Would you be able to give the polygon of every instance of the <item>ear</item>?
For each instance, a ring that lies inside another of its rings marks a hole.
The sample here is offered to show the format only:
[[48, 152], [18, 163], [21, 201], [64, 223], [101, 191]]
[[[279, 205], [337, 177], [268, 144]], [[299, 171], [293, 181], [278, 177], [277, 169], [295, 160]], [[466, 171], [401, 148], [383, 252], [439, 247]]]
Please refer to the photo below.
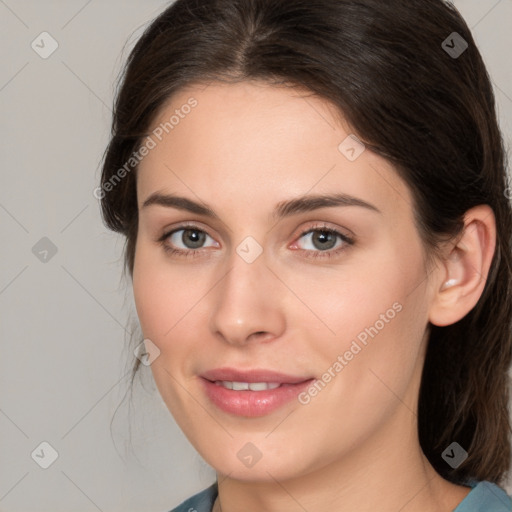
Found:
[[429, 320], [433, 325], [444, 326], [457, 322], [469, 313], [477, 303], [483, 291], [494, 253], [496, 244], [496, 223], [494, 213], [491, 207], [487, 205], [479, 205], [467, 211], [464, 217], [464, 229], [456, 244], [449, 245], [443, 258], [433, 275], [434, 292], [429, 313]]

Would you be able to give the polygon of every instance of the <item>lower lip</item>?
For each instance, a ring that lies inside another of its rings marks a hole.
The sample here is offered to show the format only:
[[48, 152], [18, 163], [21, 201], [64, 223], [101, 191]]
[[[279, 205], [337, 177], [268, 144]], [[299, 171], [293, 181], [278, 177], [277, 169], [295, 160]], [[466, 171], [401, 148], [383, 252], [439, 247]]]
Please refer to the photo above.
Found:
[[260, 391], [243, 390], [239, 391], [231, 390], [201, 377], [207, 397], [219, 408], [223, 411], [235, 415], [249, 417], [259, 417], [269, 414], [297, 398], [297, 396], [311, 384], [314, 379], [310, 379], [306, 381], [295, 384], [284, 384], [277, 388]]

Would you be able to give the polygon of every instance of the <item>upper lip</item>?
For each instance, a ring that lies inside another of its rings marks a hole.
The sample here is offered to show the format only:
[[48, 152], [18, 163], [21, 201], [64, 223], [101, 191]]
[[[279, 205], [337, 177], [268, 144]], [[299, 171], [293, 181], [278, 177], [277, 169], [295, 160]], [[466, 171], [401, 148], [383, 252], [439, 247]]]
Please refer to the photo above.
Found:
[[210, 370], [201, 374], [201, 377], [213, 382], [218, 381], [230, 381], [234, 382], [259, 383], [263, 382], [268, 383], [280, 383], [293, 384], [309, 380], [313, 377], [308, 377], [289, 375], [265, 369], [257, 369], [240, 370], [233, 368], [224, 367]]

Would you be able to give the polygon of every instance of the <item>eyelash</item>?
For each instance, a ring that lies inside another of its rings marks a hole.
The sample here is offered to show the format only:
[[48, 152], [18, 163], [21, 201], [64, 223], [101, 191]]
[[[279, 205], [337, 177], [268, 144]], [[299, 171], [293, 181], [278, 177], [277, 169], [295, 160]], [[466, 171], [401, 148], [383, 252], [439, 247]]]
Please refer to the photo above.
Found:
[[[322, 225], [315, 225], [300, 234], [298, 238], [299, 239], [308, 234], [314, 232], [321, 232], [335, 235], [341, 239], [344, 243], [341, 248], [326, 250], [327, 251], [299, 249], [298, 250], [304, 253], [306, 257], [316, 259], [326, 259], [336, 256], [346, 249], [348, 245], [351, 246], [355, 243], [354, 239], [332, 228]], [[186, 230], [191, 230], [203, 233], [209, 236], [207, 232], [192, 224], [185, 224], [166, 232], [157, 240], [162, 246], [165, 252], [173, 256], [192, 258], [199, 256], [203, 249], [192, 249], [184, 250], [171, 247], [166, 244], [167, 239], [173, 234], [179, 231]]]

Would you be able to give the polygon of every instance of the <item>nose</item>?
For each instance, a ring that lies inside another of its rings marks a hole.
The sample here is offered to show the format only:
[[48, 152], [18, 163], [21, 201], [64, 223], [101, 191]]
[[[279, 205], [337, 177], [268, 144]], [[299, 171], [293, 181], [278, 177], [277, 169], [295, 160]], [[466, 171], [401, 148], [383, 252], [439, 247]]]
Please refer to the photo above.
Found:
[[215, 304], [210, 319], [210, 328], [215, 336], [220, 338], [225, 342], [235, 346], [243, 346], [250, 342], [268, 342], [281, 336], [286, 326], [285, 319], [283, 297], [283, 284], [277, 279], [272, 271], [268, 268], [264, 252], [255, 260], [248, 263], [234, 250], [228, 265], [228, 271], [215, 288], [211, 298]]

